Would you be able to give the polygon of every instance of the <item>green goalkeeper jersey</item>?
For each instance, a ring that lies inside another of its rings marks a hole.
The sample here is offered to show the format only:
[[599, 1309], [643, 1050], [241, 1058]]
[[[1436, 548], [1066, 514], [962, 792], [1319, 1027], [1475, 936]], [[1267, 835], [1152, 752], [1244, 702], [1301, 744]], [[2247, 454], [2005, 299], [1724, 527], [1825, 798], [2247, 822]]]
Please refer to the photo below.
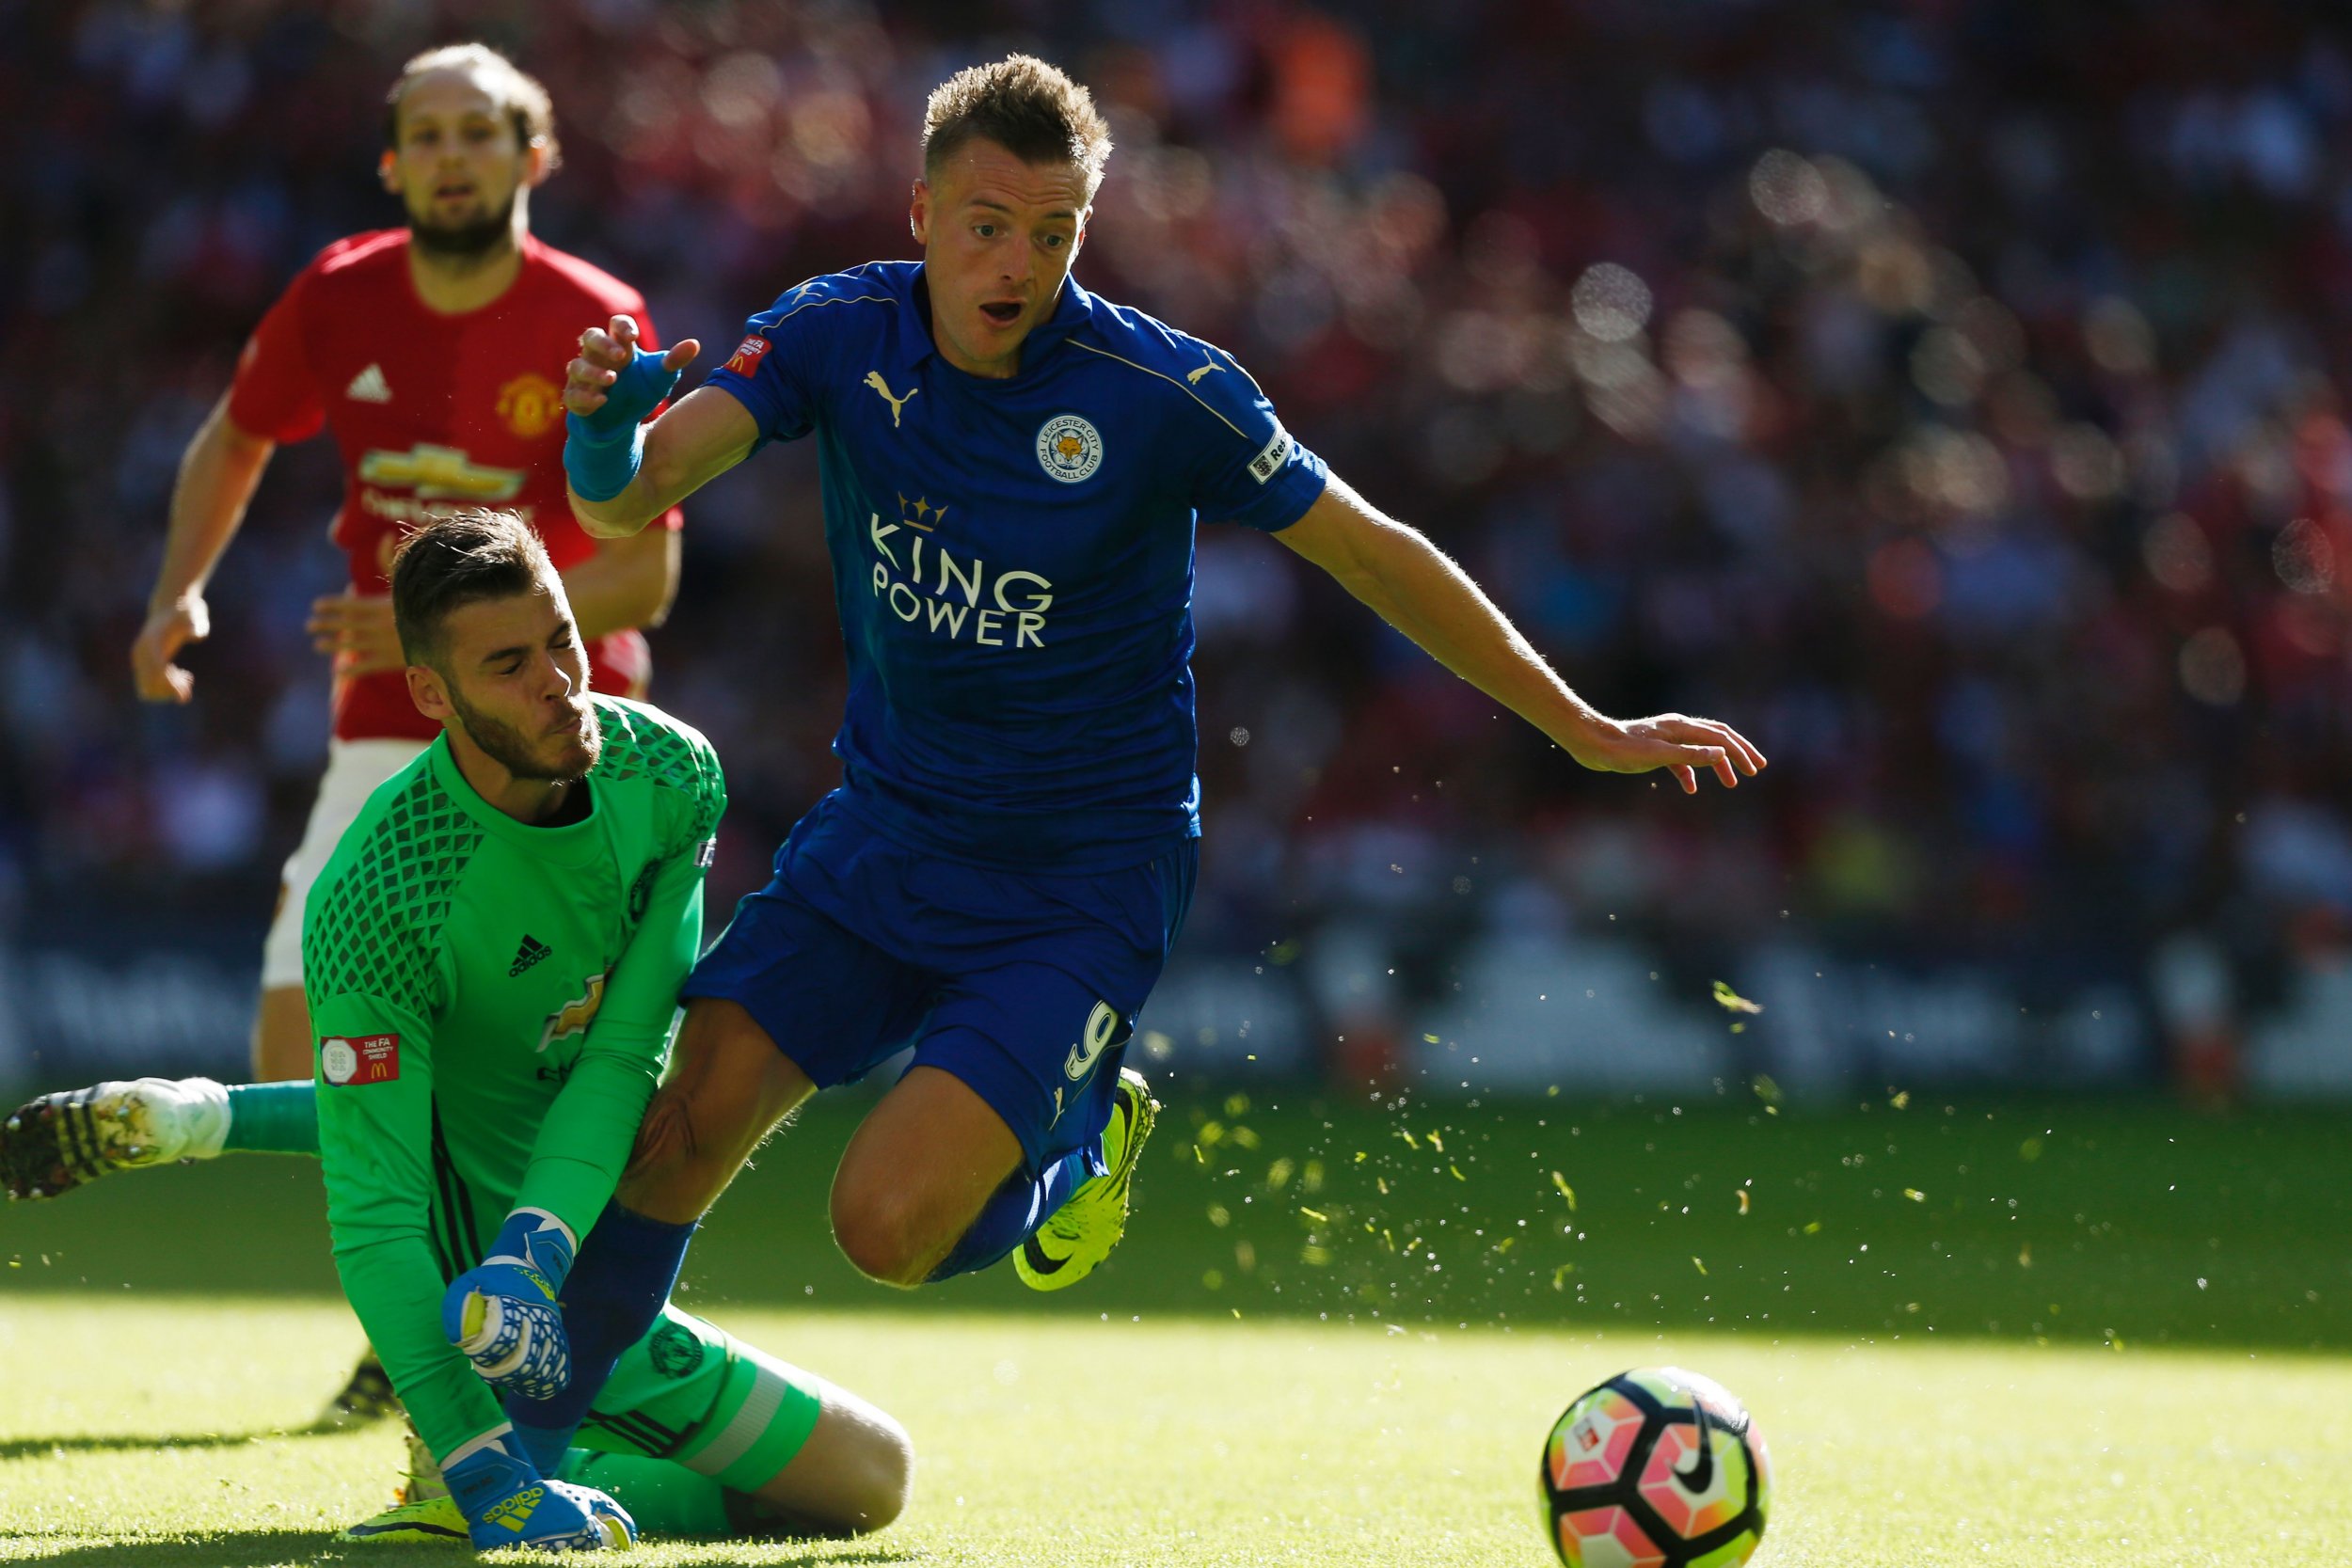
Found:
[[442, 1455], [502, 1420], [495, 1396], [443, 1335], [439, 1309], [446, 1283], [477, 1263], [512, 1208], [552, 1212], [582, 1241], [613, 1192], [666, 1052], [680, 986], [700, 950], [703, 880], [725, 797], [718, 758], [699, 733], [644, 704], [595, 696], [604, 748], [586, 783], [591, 806], [583, 818], [557, 827], [528, 826], [488, 805], [463, 778], [444, 737], [373, 792], [313, 886], [305, 908], [303, 966], [314, 1038], [319, 1129], [335, 1258], [344, 1288], [421, 1435]]

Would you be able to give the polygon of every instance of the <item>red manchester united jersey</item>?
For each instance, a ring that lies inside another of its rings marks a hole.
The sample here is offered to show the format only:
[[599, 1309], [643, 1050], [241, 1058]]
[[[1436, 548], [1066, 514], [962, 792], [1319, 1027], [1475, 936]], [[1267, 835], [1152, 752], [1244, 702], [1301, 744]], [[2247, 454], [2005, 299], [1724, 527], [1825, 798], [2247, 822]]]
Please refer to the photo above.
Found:
[[[352, 584], [359, 594], [388, 594], [389, 559], [404, 531], [445, 512], [485, 506], [514, 511], [537, 531], [559, 571], [582, 562], [597, 547], [570, 513], [561, 455], [565, 434], [562, 384], [582, 331], [622, 312], [637, 318], [647, 346], [660, 346], [641, 295], [596, 267], [525, 237], [517, 279], [496, 302], [463, 315], [437, 314], [418, 298], [408, 270], [405, 230], [350, 237], [327, 248], [294, 279], [258, 327], [240, 358], [229, 415], [241, 430], [283, 444], [331, 428], [342, 454], [346, 491], [330, 534], [348, 556]], [[335, 733], [340, 738], [432, 737], [439, 728], [414, 709], [401, 672], [336, 680]], [[648, 657], [643, 635], [631, 629], [598, 639], [588, 648], [595, 689], [627, 695], [645, 672]], [[660, 526], [678, 527], [675, 509]]]

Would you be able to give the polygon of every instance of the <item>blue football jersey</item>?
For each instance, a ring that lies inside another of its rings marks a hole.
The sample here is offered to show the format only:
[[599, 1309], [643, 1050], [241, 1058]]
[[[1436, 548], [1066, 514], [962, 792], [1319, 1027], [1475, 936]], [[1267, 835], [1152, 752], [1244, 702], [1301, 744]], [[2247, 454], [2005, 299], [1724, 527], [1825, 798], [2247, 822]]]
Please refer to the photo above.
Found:
[[747, 338], [709, 382], [740, 400], [769, 440], [818, 436], [823, 505], [850, 684], [835, 751], [845, 765], [840, 803], [878, 832], [917, 848], [985, 865], [1044, 872], [1099, 872], [1141, 863], [1199, 832], [1191, 600], [1198, 518], [1278, 531], [1299, 519], [1326, 486], [1327, 467], [1286, 432], [1254, 381], [1224, 352], [1067, 281], [1053, 315], [1026, 338], [1017, 376], [985, 380], [957, 370], [934, 350], [920, 263], [876, 262], [800, 284], [749, 323]]

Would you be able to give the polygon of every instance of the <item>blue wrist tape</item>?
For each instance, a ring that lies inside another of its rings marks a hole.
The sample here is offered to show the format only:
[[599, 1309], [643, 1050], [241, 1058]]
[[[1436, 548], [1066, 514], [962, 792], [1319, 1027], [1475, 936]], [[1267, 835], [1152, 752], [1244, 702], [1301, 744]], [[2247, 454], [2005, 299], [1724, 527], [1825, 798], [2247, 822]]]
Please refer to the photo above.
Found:
[[575, 494], [591, 502], [608, 501], [628, 486], [642, 465], [644, 436], [643, 421], [675, 388], [681, 372], [663, 369], [663, 353], [640, 349], [607, 391], [605, 404], [592, 415], [567, 414], [564, 465]]
[[563, 454], [564, 467], [574, 493], [592, 503], [610, 500], [628, 487], [643, 463], [644, 427], [636, 424], [603, 439], [590, 433], [580, 414], [567, 415], [568, 433]]

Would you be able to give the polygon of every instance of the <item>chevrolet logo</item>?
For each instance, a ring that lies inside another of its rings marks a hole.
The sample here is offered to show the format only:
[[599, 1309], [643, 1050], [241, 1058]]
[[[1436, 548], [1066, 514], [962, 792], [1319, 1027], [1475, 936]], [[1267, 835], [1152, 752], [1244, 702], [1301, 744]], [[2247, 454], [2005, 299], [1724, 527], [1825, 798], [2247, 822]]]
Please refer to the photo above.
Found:
[[582, 1034], [589, 1028], [600, 1008], [607, 976], [599, 973], [588, 979], [582, 995], [568, 1003], [547, 1019], [537, 1052], [544, 1053], [551, 1044], [576, 1034]]
[[420, 499], [456, 499], [484, 501], [503, 501], [517, 494], [525, 480], [524, 472], [475, 464], [462, 449], [421, 443], [404, 453], [379, 450], [367, 451], [359, 465], [359, 477], [366, 483], [395, 487], [412, 487]]

